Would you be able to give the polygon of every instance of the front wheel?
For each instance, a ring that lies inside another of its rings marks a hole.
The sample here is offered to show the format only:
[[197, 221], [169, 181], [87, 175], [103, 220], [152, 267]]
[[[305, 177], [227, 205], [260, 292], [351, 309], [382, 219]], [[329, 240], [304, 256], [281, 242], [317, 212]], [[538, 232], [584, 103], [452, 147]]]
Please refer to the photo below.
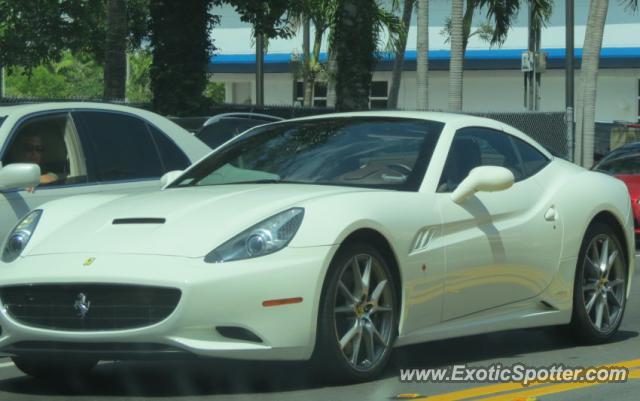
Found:
[[24, 373], [35, 378], [44, 380], [53, 379], [71, 379], [87, 375], [97, 364], [97, 360], [64, 360], [26, 357], [13, 357], [12, 360], [18, 369]]
[[388, 361], [397, 332], [398, 312], [398, 302], [395, 279], [386, 261], [376, 249], [366, 244], [350, 244], [341, 249], [331, 263], [323, 289], [319, 313], [319, 323], [314, 361], [318, 368], [335, 380], [349, 382], [371, 380], [379, 374]]
[[621, 323], [626, 304], [627, 274], [626, 255], [615, 232], [608, 225], [601, 223], [594, 223], [588, 229], [581, 247], [574, 283], [573, 311], [572, 320], [570, 326], [575, 337], [582, 343], [602, 343], [615, 335]]

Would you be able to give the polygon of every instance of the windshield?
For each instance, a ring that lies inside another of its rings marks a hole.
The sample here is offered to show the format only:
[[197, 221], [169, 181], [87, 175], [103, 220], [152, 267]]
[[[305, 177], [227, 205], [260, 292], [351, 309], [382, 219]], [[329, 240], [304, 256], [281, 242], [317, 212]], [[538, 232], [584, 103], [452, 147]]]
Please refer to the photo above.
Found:
[[634, 153], [612, 158], [607, 158], [603, 160], [594, 167], [595, 170], [606, 172], [613, 175], [619, 175], [640, 174], [640, 153]]
[[419, 187], [444, 123], [416, 119], [363, 117], [353, 118], [330, 118], [280, 123], [254, 129], [238, 137], [196, 165], [170, 187], [235, 184], [244, 183], [291, 183], [337, 185], [417, 191]]

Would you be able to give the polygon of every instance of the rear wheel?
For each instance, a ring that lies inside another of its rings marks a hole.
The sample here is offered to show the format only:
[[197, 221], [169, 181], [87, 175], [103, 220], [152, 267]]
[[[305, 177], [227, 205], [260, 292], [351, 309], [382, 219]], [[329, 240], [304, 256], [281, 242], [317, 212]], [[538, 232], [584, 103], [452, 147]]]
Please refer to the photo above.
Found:
[[388, 361], [397, 332], [398, 310], [398, 301], [394, 277], [387, 263], [376, 249], [366, 244], [357, 243], [345, 246], [334, 258], [328, 272], [321, 299], [317, 344], [314, 356], [316, 367], [320, 369], [334, 380], [346, 382], [370, 380], [380, 373]]
[[598, 343], [606, 341], [615, 335], [621, 323], [626, 304], [627, 274], [627, 265], [625, 253], [616, 234], [608, 225], [597, 222], [589, 227], [582, 244], [578, 261], [574, 285], [573, 314], [570, 326], [574, 335], [582, 343]]
[[52, 359], [25, 357], [13, 357], [12, 360], [18, 369], [30, 376], [40, 379], [70, 379], [87, 375], [96, 366], [98, 361], [94, 360], [72, 360]]

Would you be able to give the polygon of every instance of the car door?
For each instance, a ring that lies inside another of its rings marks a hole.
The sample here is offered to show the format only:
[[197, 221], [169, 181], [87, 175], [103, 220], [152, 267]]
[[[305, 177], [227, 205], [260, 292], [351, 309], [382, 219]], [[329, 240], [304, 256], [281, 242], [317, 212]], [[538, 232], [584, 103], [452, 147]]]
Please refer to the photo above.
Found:
[[66, 111], [62, 110], [28, 116], [19, 121], [9, 135], [2, 157], [3, 165], [18, 162], [16, 154], [21, 145], [20, 137], [36, 131], [44, 133], [45, 143], [44, 152], [51, 152], [40, 169], [46, 174], [50, 169], [61, 178], [49, 184], [40, 184], [33, 193], [25, 190], [2, 191], [0, 199], [0, 240], [4, 238], [13, 225], [30, 210], [46, 202], [69, 196], [100, 192], [131, 193], [159, 189], [158, 178], [168, 170], [187, 168], [189, 160], [172, 141], [156, 128], [148, 126], [145, 121], [122, 113], [96, 110], [86, 111]]
[[[446, 251], [446, 274], [443, 307], [443, 319], [448, 320], [533, 297], [542, 292], [550, 282], [557, 268], [561, 234], [555, 221], [544, 218], [553, 206], [544, 194], [542, 186], [532, 177], [535, 173], [534, 165], [525, 163], [516, 145], [516, 138], [501, 131], [482, 127], [468, 127], [457, 130], [453, 139], [441, 177], [436, 196], [437, 204], [442, 216], [442, 236]], [[515, 185], [505, 190], [494, 192], [478, 192], [460, 204], [451, 201], [451, 193], [473, 168], [484, 165], [502, 166], [512, 171], [515, 178]]]

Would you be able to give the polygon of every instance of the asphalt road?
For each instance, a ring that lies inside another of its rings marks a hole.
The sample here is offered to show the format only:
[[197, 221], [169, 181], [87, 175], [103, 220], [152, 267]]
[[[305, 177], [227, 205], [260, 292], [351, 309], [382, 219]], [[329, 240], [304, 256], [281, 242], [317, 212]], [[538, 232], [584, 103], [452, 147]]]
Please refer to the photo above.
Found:
[[401, 395], [430, 401], [479, 399], [517, 401], [548, 400], [638, 400], [640, 392], [640, 369], [628, 382], [591, 385], [549, 383], [523, 388], [507, 384], [491, 384], [400, 383], [399, 368], [424, 368], [447, 367], [457, 364], [466, 364], [477, 367], [500, 363], [505, 366], [523, 363], [529, 366], [548, 366], [555, 363], [585, 367], [632, 361], [629, 366], [640, 366], [640, 268], [634, 276], [634, 286], [620, 332], [612, 342], [604, 345], [585, 347], [576, 345], [553, 329], [518, 330], [429, 343], [397, 349], [381, 380], [363, 384], [342, 386], [330, 386], [300, 364], [216, 362], [179, 363], [173, 362], [124, 362], [100, 364], [90, 376], [82, 381], [66, 383], [42, 383], [23, 375], [8, 359], [0, 358], [0, 400], [22, 401], [81, 400], [209, 400], [320, 400], [327, 401], [356, 400], [388, 400]]

